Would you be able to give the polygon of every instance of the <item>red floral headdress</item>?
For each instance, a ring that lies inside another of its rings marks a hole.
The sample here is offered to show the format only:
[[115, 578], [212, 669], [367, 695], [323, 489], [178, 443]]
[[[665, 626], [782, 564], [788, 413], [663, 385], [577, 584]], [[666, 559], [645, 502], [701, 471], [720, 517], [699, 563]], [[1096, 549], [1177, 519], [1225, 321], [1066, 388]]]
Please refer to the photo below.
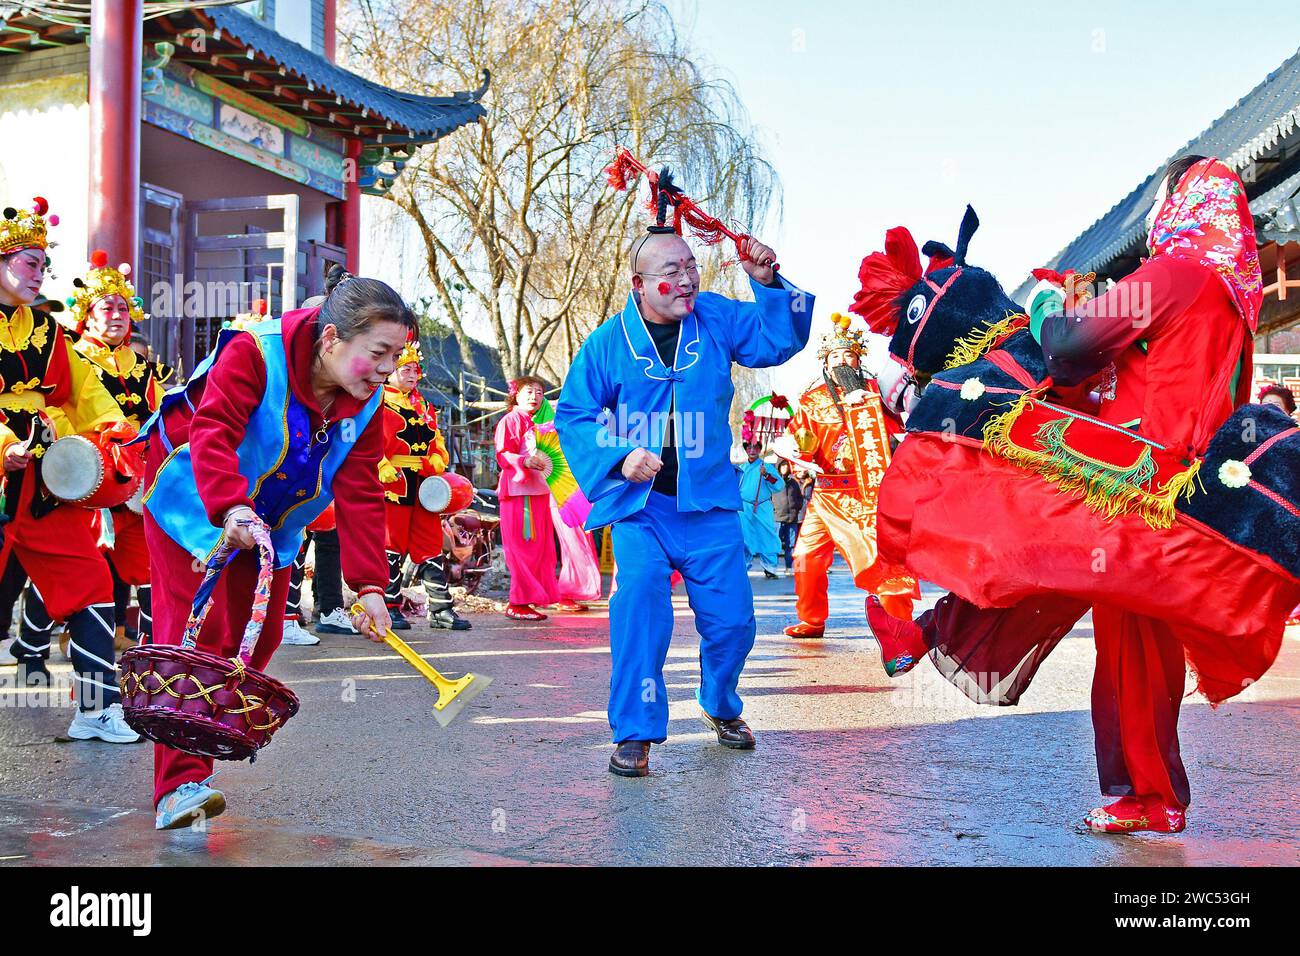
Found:
[[1258, 314], [1262, 301], [1262, 281], [1253, 220], [1244, 186], [1238, 176], [1219, 160], [1211, 158], [1196, 162], [1177, 184], [1171, 184], [1169, 196], [1159, 211], [1148, 237], [1148, 244], [1153, 257], [1164, 255], [1192, 259], [1212, 269], [1224, 284], [1237, 309], [1253, 333], [1257, 329]]

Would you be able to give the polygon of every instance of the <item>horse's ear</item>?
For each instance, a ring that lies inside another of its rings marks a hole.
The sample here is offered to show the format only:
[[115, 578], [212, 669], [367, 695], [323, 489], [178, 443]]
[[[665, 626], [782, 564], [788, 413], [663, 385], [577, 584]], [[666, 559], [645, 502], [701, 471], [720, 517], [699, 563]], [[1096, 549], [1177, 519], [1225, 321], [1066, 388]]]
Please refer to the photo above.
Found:
[[962, 267], [966, 266], [966, 255], [970, 240], [979, 226], [979, 220], [972, 206], [967, 205], [959, 230], [957, 245], [955, 253], [956, 264]]
[[929, 258], [933, 259], [937, 256], [951, 260], [956, 259], [953, 252], [946, 244], [932, 240], [926, 242], [922, 248], [922, 254]]

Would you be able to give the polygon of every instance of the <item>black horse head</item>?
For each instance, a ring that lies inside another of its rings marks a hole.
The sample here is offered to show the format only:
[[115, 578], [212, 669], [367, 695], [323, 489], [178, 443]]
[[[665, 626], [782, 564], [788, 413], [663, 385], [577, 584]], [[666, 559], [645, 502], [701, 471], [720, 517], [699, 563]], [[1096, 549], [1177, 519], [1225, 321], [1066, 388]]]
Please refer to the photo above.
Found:
[[954, 266], [935, 271], [911, 287], [897, 301], [900, 322], [890, 341], [890, 351], [917, 379], [927, 379], [943, 369], [961, 341], [981, 333], [1005, 319], [1022, 311], [1006, 294], [997, 279], [983, 268]]
[[921, 251], [931, 260], [931, 270], [896, 298], [897, 325], [890, 342], [890, 353], [917, 378], [924, 381], [943, 369], [961, 341], [978, 334], [1022, 311], [1007, 295], [995, 277], [987, 270], [967, 265], [966, 254], [970, 240], [980, 222], [969, 205], [962, 220], [955, 252], [939, 242], [927, 242]]

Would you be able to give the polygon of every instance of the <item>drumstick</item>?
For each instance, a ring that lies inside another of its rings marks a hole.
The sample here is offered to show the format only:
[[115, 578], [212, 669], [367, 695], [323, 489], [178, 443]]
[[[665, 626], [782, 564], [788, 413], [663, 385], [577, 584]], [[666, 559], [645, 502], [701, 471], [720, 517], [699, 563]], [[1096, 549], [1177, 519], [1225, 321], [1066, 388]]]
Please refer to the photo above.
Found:
[[31, 429], [27, 438], [19, 444], [22, 454], [26, 455], [30, 453], [34, 444], [38, 446], [45, 446], [52, 440], [55, 430], [53, 423], [42, 413], [38, 411], [33, 417]]

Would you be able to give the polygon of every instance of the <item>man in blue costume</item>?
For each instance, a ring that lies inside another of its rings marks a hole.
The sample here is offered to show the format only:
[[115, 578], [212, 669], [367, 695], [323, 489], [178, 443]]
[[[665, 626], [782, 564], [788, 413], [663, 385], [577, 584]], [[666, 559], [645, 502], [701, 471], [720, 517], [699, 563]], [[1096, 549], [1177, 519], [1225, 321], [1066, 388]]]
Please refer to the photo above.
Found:
[[691, 247], [670, 228], [660, 224], [636, 240], [630, 251], [631, 291], [623, 311], [603, 323], [586, 339], [570, 370], [557, 406], [555, 423], [568, 460], [592, 507], [587, 529], [612, 525], [618, 587], [610, 607], [612, 666], [609, 718], [616, 747], [608, 769], [621, 776], [646, 776], [650, 746], [667, 737], [668, 701], [662, 673], [674, 626], [669, 579], [674, 569], [682, 574], [700, 638], [701, 683], [697, 696], [705, 719], [724, 747], [752, 749], [755, 738], [741, 717], [738, 679], [757, 632], [738, 511], [742, 503], [730, 455], [731, 364], [763, 368], [782, 364], [806, 346], [814, 299], [776, 274], [774, 251], [751, 238], [742, 239], [739, 252], [756, 301], [743, 303], [699, 290], [700, 276]]
[[758, 557], [766, 578], [776, 579], [776, 562], [782, 548], [776, 529], [772, 495], [783, 487], [783, 482], [775, 466], [761, 459], [762, 443], [751, 439], [743, 445], [748, 461], [737, 469], [742, 500], [741, 523], [745, 546], [746, 570], [750, 568], [754, 555]]

